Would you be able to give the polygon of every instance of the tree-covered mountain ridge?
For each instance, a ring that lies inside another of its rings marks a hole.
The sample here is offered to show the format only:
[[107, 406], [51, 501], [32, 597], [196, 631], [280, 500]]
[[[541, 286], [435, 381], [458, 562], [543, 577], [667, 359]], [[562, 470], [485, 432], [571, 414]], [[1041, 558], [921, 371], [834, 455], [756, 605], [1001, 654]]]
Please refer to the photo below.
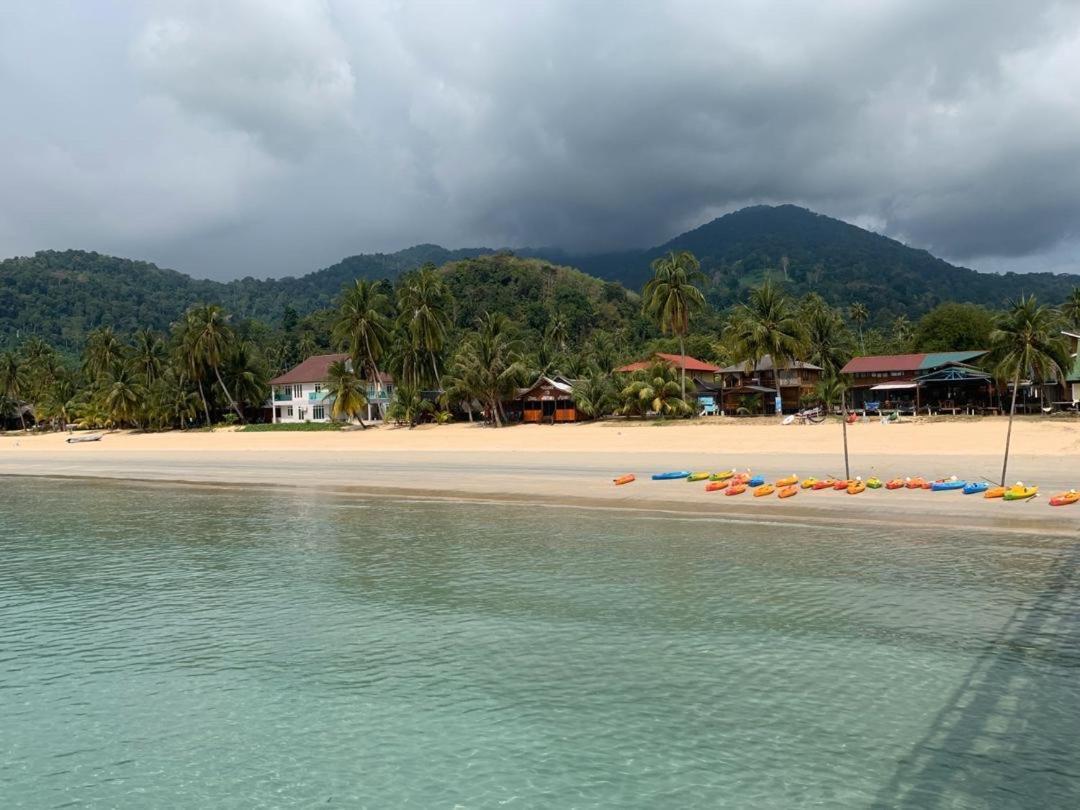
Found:
[[[1033, 293], [1046, 303], [1059, 303], [1080, 278], [1062, 274], [992, 274], [955, 266], [923, 250], [794, 205], [748, 207], [712, 221], [653, 248], [579, 256], [556, 249], [520, 249], [516, 253], [556, 265], [574, 267], [588, 275], [636, 290], [649, 278], [651, 261], [669, 251], [690, 250], [697, 256], [708, 279], [705, 295], [719, 309], [743, 299], [747, 289], [769, 276], [783, 283], [794, 296], [814, 291], [833, 305], [844, 307], [856, 302], [866, 305], [872, 322], [885, 323], [899, 314], [915, 318], [943, 301], [960, 301], [998, 307], [1022, 293]], [[48, 251], [0, 261], [0, 345], [11, 345], [30, 335], [38, 335], [59, 347], [78, 348], [88, 331], [107, 324], [122, 332], [143, 328], [164, 329], [190, 305], [199, 302], [218, 303], [236, 315], [278, 323], [289, 307], [301, 315], [329, 306], [344, 285], [357, 278], [392, 279], [429, 261], [441, 266], [499, 252], [485, 247], [450, 250], [431, 243], [388, 254], [359, 254], [303, 276], [261, 280], [248, 277], [227, 283], [199, 279], [149, 263], [78, 250]], [[475, 273], [478, 298], [492, 297], [503, 282], [497, 273]], [[459, 281], [468, 286], [469, 275]]]

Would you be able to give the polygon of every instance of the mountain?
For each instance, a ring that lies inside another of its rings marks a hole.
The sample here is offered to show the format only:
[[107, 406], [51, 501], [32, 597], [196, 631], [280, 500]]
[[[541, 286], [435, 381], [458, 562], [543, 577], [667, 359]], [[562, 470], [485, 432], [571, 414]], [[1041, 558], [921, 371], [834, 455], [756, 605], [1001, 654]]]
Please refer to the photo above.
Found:
[[782, 281], [794, 295], [816, 292], [836, 306], [846, 306], [857, 300], [867, 305], [878, 323], [899, 314], [915, 317], [944, 301], [968, 302], [999, 308], [1021, 293], [1035, 293], [1041, 301], [1058, 304], [1072, 287], [1080, 284], [1080, 277], [1052, 273], [1004, 274], [982, 273], [948, 263], [927, 252], [833, 218], [792, 205], [750, 207], [728, 214], [651, 249], [584, 256], [560, 255], [558, 260], [601, 278], [619, 281], [632, 288], [638, 288], [651, 276], [650, 261], [669, 251], [689, 250], [696, 255], [709, 279], [709, 300], [719, 308], [738, 301], [746, 289], [770, 275]]
[[[651, 249], [578, 256], [555, 249], [519, 250], [518, 255], [539, 259], [542, 266], [565, 265], [636, 290], [650, 277], [650, 261], [671, 250], [692, 250], [709, 278], [705, 294], [718, 309], [741, 299], [746, 289], [770, 275], [782, 281], [795, 296], [815, 291], [835, 306], [846, 306], [858, 300], [868, 307], [873, 322], [882, 323], [901, 313], [913, 318], [946, 300], [1000, 307], [1020, 293], [1033, 293], [1047, 303], [1059, 303], [1080, 277], [1049, 274], [987, 274], [956, 266], [897, 241], [793, 205], [751, 207], [723, 216]], [[87, 331], [108, 324], [125, 333], [138, 327], [165, 329], [188, 305], [200, 301], [219, 303], [237, 315], [278, 322], [289, 307], [302, 315], [330, 304], [343, 285], [356, 278], [391, 279], [426, 262], [454, 266], [453, 279], [463, 312], [471, 312], [485, 301], [499, 301], [528, 320], [528, 297], [542, 294], [535, 284], [539, 269], [524, 270], [521, 279], [508, 270], [510, 263], [468, 262], [496, 252], [487, 248], [451, 250], [426, 243], [394, 253], [350, 256], [331, 266], [300, 277], [263, 280], [247, 278], [227, 283], [201, 280], [148, 263], [80, 251], [45, 251], [0, 262], [0, 346], [13, 344], [29, 334], [37, 334], [64, 350], [78, 349]], [[572, 312], [588, 312], [577, 298], [554, 303]], [[610, 303], [626, 298], [616, 289], [601, 293]]]

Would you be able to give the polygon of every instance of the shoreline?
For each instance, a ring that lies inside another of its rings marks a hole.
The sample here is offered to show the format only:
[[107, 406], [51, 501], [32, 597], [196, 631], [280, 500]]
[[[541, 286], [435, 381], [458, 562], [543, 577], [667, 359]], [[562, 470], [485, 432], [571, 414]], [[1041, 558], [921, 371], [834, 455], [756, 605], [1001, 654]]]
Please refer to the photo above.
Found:
[[[101, 442], [67, 445], [66, 434], [0, 436], [0, 476], [49, 477], [76, 481], [105, 480], [150, 485], [196, 486], [353, 497], [620, 511], [674, 518], [862, 527], [872, 531], [873, 524], [968, 531], [987, 529], [1034, 535], [1076, 537], [1080, 529], [1080, 505], [1052, 508], [1045, 502], [1050, 493], [1080, 486], [1080, 423], [1044, 420], [1016, 423], [1009, 477], [1041, 486], [1039, 500], [1009, 504], [953, 493], [871, 490], [854, 497], [842, 492], [805, 492], [786, 500], [705, 493], [703, 484], [650, 481], [649, 474], [668, 469], [752, 469], [771, 479], [795, 472], [801, 477], [844, 474], [839, 425], [801, 426], [682, 423], [606, 423], [565, 426], [523, 426], [499, 430], [463, 425], [325, 433], [247, 433], [232, 431], [154, 434], [108, 433]], [[1001, 456], [989, 452], [1004, 434], [1004, 420], [897, 425], [859, 424], [848, 430], [853, 476], [1000, 477]], [[612, 477], [633, 472], [639, 481], [615, 488]]]

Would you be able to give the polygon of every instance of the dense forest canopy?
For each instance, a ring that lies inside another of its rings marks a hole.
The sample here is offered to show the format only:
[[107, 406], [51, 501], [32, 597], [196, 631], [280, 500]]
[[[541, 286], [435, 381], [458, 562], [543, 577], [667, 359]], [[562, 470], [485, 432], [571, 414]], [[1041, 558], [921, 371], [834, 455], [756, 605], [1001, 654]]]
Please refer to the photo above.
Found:
[[[652, 273], [651, 262], [670, 251], [691, 250], [707, 279], [702, 287], [714, 319], [768, 277], [779, 281], [793, 298], [813, 293], [829, 304], [843, 310], [858, 302], [867, 308], [867, 326], [887, 331], [899, 316], [913, 320], [944, 302], [971, 303], [995, 309], [1024, 292], [1052, 304], [1060, 303], [1076, 281], [1070, 276], [1047, 274], [989, 274], [956, 267], [922, 251], [840, 221], [793, 206], [760, 206], [729, 214], [653, 249], [577, 257], [554, 250], [521, 250], [519, 254], [560, 270], [562, 301], [555, 302], [577, 328], [593, 310], [609, 324], [625, 287], [637, 293]], [[239, 319], [256, 319], [273, 328], [286, 325], [286, 319], [311, 315], [330, 306], [344, 285], [357, 278], [391, 282], [426, 263], [450, 266], [448, 278], [466, 320], [481, 309], [496, 309], [534, 329], [541, 324], [542, 297], [551, 286], [541, 280], [501, 278], [480, 257], [496, 254], [488, 247], [450, 251], [436, 245], [420, 245], [391, 254], [357, 255], [307, 275], [265, 280], [246, 278], [227, 283], [200, 280], [147, 263], [80, 251], [45, 251], [0, 262], [0, 347], [13, 347], [28, 336], [38, 336], [69, 356], [80, 351], [89, 331], [105, 325], [126, 333], [141, 327], [165, 331], [192, 303], [205, 302], [220, 305]], [[586, 274], [605, 280], [597, 283], [590, 308], [582, 306]], [[578, 282], [570, 282], [571, 267], [578, 268]], [[636, 338], [647, 339], [645, 331], [635, 329]]]

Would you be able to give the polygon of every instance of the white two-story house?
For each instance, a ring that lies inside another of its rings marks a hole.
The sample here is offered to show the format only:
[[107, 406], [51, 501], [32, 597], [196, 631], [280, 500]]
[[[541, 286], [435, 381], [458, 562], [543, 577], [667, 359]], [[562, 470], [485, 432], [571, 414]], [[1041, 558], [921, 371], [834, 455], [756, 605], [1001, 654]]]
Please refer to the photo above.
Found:
[[[339, 353], [313, 356], [281, 375], [271, 380], [271, 401], [267, 404], [271, 409], [273, 422], [329, 422], [332, 414], [328, 398], [328, 369], [333, 362], [341, 361], [351, 365], [348, 354]], [[379, 382], [367, 381], [367, 395], [368, 403], [365, 420], [376, 421], [381, 420], [393, 394], [393, 379], [389, 374], [381, 373]]]

